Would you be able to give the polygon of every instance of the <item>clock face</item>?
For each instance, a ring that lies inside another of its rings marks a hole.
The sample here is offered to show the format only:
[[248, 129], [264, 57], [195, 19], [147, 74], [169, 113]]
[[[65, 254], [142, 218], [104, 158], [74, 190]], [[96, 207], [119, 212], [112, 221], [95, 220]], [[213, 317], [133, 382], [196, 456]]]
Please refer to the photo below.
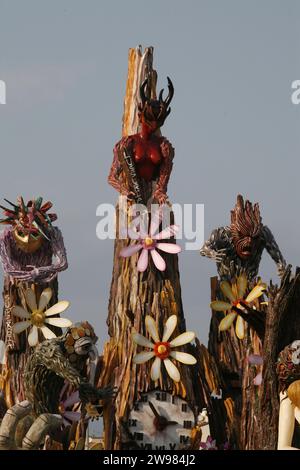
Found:
[[157, 390], [142, 395], [140, 400], [135, 403], [133, 408], [130, 413], [128, 423], [129, 430], [134, 440], [142, 449], [151, 450], [176, 450], [189, 448], [191, 444], [191, 436], [192, 428], [196, 425], [194, 413], [186, 401], [179, 397], [163, 391]]

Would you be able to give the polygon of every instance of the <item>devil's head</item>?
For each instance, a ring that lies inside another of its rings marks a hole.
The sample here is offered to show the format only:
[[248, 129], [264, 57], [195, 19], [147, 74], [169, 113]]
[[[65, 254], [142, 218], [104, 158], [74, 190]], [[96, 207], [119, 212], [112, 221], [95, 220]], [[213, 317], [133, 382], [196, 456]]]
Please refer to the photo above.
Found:
[[230, 228], [233, 241], [237, 255], [242, 259], [247, 259], [254, 253], [261, 241], [260, 239], [262, 228], [262, 222], [258, 203], [253, 204], [247, 200], [244, 202], [242, 195], [237, 195], [237, 202], [235, 207], [231, 212], [231, 224]]
[[174, 93], [174, 88], [172, 82], [169, 77], [167, 77], [168, 83], [168, 95], [166, 99], [163, 99], [163, 89], [160, 91], [158, 99], [151, 99], [151, 91], [149, 86], [148, 79], [143, 82], [140, 88], [140, 95], [141, 101], [138, 107], [139, 111], [139, 117], [141, 124], [145, 125], [153, 132], [159, 128], [163, 125], [165, 120], [172, 110], [169, 106], [172, 100]]

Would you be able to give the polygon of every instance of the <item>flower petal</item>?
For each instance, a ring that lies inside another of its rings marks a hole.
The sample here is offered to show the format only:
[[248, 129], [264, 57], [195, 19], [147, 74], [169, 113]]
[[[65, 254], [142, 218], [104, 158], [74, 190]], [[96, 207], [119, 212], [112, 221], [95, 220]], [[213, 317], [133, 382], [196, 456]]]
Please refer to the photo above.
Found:
[[172, 225], [166, 228], [156, 235], [152, 236], [153, 239], [158, 240], [167, 239], [173, 236], [178, 232], [179, 228], [177, 225]]
[[248, 362], [252, 365], [263, 365], [263, 357], [257, 354], [252, 354], [248, 356]]
[[68, 319], [64, 318], [49, 318], [45, 320], [45, 323], [55, 326], [63, 328], [67, 328], [71, 326], [73, 322]]
[[71, 302], [65, 301], [59, 301], [59, 302], [55, 304], [51, 307], [45, 311], [45, 316], [47, 317], [59, 314], [63, 312], [69, 307], [70, 303]]
[[261, 296], [264, 292], [266, 289], [266, 288], [265, 284], [261, 284], [255, 286], [248, 295], [246, 299], [246, 302], [250, 303]]
[[153, 261], [155, 265], [158, 270], [163, 271], [166, 269], [166, 264], [164, 260], [158, 252], [154, 249], [152, 250], [151, 251], [151, 256]]
[[152, 238], [154, 238], [156, 233], [159, 228], [160, 223], [162, 219], [162, 209], [160, 208], [155, 211], [156, 212], [151, 213], [151, 217], [150, 228], [149, 233]]
[[136, 354], [133, 359], [133, 363], [137, 364], [141, 364], [146, 362], [153, 358], [155, 355], [153, 351], [143, 351], [143, 352]]
[[151, 378], [153, 381], [157, 381], [159, 379], [161, 370], [161, 359], [158, 357], [157, 356], [153, 362], [151, 369]]
[[231, 326], [237, 315], [237, 314], [232, 312], [228, 314], [227, 314], [221, 321], [219, 325], [219, 331], [224, 331], [228, 330]]
[[230, 285], [228, 281], [222, 281], [220, 284], [220, 288], [223, 294], [226, 298], [232, 302], [234, 302], [236, 299], [232, 291], [231, 285]]
[[129, 257], [136, 253], [142, 248], [142, 244], [139, 243], [139, 244], [132, 245], [122, 248], [120, 252], [120, 256], [125, 258], [128, 257]]
[[35, 294], [31, 288], [27, 288], [25, 292], [25, 296], [26, 302], [29, 307], [31, 310], [32, 311], [37, 310], [37, 307], [36, 298]]
[[171, 378], [173, 381], [178, 382], [180, 381], [180, 374], [178, 369], [170, 359], [164, 359], [164, 361], [163, 361], [166, 368], [168, 374]]
[[34, 324], [28, 336], [28, 342], [31, 347], [33, 347], [37, 345], [38, 343], [38, 329]]
[[74, 405], [74, 404], [80, 402], [79, 391], [74, 391], [63, 403], [64, 407], [67, 408]]
[[133, 333], [132, 336], [133, 341], [138, 345], [141, 346], [151, 348], [153, 349], [154, 348], [154, 344], [145, 337], [142, 335], [138, 333]]
[[159, 249], [165, 252], [173, 254], [176, 254], [182, 251], [181, 247], [177, 244], [173, 243], [159, 243], [155, 246]]
[[145, 323], [147, 330], [154, 341], [155, 343], [160, 342], [160, 340], [158, 332], [155, 321], [154, 320], [150, 315], [146, 315], [145, 319]]
[[196, 364], [197, 361], [195, 357], [190, 354], [184, 352], [176, 351], [171, 351], [170, 356], [174, 358], [176, 360], [182, 363], [187, 364]]
[[243, 318], [239, 315], [238, 314], [237, 319], [235, 329], [237, 337], [240, 339], [243, 339], [245, 334], [245, 326]]
[[66, 411], [63, 415], [63, 417], [73, 422], [77, 422], [79, 421], [81, 417], [81, 413], [79, 412], [70, 411]]
[[14, 306], [12, 310], [12, 314], [15, 316], [20, 318], [29, 319], [31, 316], [27, 311], [20, 306]]
[[46, 326], [44, 326], [40, 327], [40, 328], [43, 334], [46, 339], [51, 339], [56, 338], [56, 337], [55, 333]]
[[52, 295], [53, 293], [51, 288], [47, 288], [43, 290], [41, 295], [39, 301], [38, 309], [43, 311], [49, 303], [52, 297]]
[[210, 306], [212, 310], [219, 312], [220, 311], [225, 311], [230, 310], [232, 306], [228, 303], [223, 301], [216, 300], [216, 301], [211, 302]]
[[143, 249], [141, 254], [139, 257], [137, 265], [137, 268], [139, 272], [143, 272], [147, 269], [148, 263], [148, 250], [144, 249]]
[[196, 336], [194, 332], [190, 331], [188, 331], [181, 334], [172, 340], [170, 343], [171, 348], [181, 346], [186, 344], [189, 343], [194, 340], [195, 336]]
[[178, 320], [176, 315], [171, 315], [167, 320], [165, 324], [164, 329], [163, 335], [162, 342], [167, 342], [173, 333], [176, 327], [177, 323]]
[[257, 374], [253, 381], [253, 384], [257, 386], [261, 385], [262, 383], [262, 372], [258, 373], [260, 374]]
[[18, 334], [26, 330], [31, 324], [31, 323], [28, 319], [27, 321], [23, 321], [15, 323], [13, 326], [13, 332], [17, 334]]
[[247, 288], [247, 277], [245, 273], [242, 273], [242, 274], [238, 276], [237, 281], [238, 297], [239, 299], [243, 299]]

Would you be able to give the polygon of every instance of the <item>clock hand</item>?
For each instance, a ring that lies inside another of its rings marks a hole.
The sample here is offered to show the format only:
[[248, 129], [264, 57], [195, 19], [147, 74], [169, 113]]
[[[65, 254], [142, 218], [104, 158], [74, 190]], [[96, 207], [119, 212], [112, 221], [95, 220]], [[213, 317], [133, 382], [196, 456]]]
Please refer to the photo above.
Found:
[[168, 425], [178, 425], [179, 423], [175, 421], [169, 421], [165, 424]]
[[157, 419], [160, 419], [161, 417], [151, 401], [148, 402], [151, 409], [153, 413]]

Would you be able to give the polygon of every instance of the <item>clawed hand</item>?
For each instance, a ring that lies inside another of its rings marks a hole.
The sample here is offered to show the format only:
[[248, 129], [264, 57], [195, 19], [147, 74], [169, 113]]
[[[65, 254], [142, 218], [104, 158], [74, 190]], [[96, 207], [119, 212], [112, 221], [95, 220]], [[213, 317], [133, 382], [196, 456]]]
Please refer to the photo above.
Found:
[[226, 257], [226, 253], [227, 249], [225, 248], [212, 252], [214, 253], [211, 256], [211, 258], [215, 260], [218, 263], [222, 262], [225, 257]]
[[101, 389], [98, 389], [98, 393], [99, 399], [104, 400], [108, 400], [113, 399], [117, 396], [118, 390], [118, 388], [116, 387], [108, 386]]
[[165, 204], [168, 198], [166, 193], [164, 193], [160, 191], [156, 191], [154, 194], [154, 198], [157, 199], [158, 203], [161, 205]]

